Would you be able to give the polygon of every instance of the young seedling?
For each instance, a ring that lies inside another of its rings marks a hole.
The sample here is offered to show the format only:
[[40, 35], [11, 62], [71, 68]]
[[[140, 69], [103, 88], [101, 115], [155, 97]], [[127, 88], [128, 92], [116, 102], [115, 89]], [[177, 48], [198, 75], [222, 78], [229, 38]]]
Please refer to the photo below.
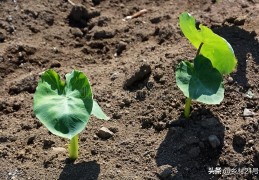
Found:
[[184, 35], [191, 43], [194, 47], [198, 49], [196, 56], [193, 63], [186, 61], [181, 61], [176, 70], [176, 81], [177, 85], [187, 98], [185, 104], [184, 115], [187, 119], [190, 115], [191, 100], [194, 100], [207, 104], [219, 104], [224, 98], [223, 75], [233, 72], [236, 66], [237, 62], [235, 57], [234, 52], [230, 44], [223, 38], [216, 34], [209, 28], [200, 24], [198, 28], [196, 28], [196, 22], [194, 18], [189, 14], [185, 12], [180, 15], [180, 27]]
[[87, 77], [81, 72], [75, 70], [70, 73], [66, 75], [66, 80], [64, 81], [61, 80], [59, 75], [53, 70], [47, 70], [41, 77], [35, 92], [33, 106], [34, 112], [36, 116], [47, 128], [50, 132], [56, 135], [61, 137], [70, 139], [68, 150], [70, 159], [74, 160], [78, 158], [78, 134], [83, 131], [86, 126], [91, 115], [93, 115], [100, 119], [107, 120], [109, 119], [104, 113], [99, 106], [95, 100], [93, 100], [93, 96], [90, 84]]

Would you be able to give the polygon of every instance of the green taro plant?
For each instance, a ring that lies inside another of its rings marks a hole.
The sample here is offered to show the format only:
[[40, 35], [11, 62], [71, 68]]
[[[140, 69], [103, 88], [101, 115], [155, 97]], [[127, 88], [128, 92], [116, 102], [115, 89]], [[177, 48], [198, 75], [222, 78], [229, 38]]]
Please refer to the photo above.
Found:
[[109, 119], [101, 109], [95, 100], [93, 100], [93, 96], [90, 84], [87, 77], [82, 72], [74, 70], [69, 74], [64, 77], [66, 77], [65, 81], [62, 81], [59, 75], [52, 69], [48, 70], [42, 75], [35, 92], [33, 106], [34, 112], [36, 116], [47, 128], [50, 132], [56, 135], [64, 138], [68, 138], [70, 141], [68, 148], [69, 153], [69, 157], [72, 161], [78, 158], [78, 134], [83, 131], [87, 124], [91, 115], [93, 115], [100, 119], [107, 120]]
[[184, 35], [191, 43], [197, 50], [197, 54], [193, 61], [194, 62], [184, 61], [180, 62], [176, 69], [176, 81], [177, 85], [186, 97], [185, 107], [184, 111], [184, 115], [187, 119], [190, 115], [191, 100], [193, 100], [207, 104], [219, 104], [224, 98], [223, 75], [233, 72], [236, 66], [237, 62], [235, 57], [234, 52], [230, 44], [223, 38], [216, 34], [209, 28], [201, 24], [196, 28], [196, 20], [189, 14], [185, 12], [180, 15], [180, 27]]

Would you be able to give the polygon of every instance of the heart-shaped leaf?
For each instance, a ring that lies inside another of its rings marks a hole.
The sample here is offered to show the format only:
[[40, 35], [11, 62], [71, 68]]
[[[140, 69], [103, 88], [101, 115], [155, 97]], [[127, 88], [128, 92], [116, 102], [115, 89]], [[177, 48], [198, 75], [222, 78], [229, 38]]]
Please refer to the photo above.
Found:
[[193, 17], [189, 14], [185, 12], [180, 15], [180, 27], [183, 33], [188, 40], [192, 43], [194, 47], [198, 49], [201, 43], [203, 43], [203, 45], [200, 52], [201, 54], [209, 59], [214, 67], [223, 74], [227, 74], [231, 73], [235, 69], [237, 62], [235, 57], [234, 52], [230, 44], [223, 38], [216, 34], [210, 29], [200, 24], [199, 27], [199, 31], [196, 27], [196, 23], [194, 17]]
[[218, 70], [213, 67], [209, 59], [199, 54], [194, 60], [194, 65], [187, 61], [182, 61], [178, 66], [176, 72], [176, 79], [177, 85], [183, 92], [185, 96], [195, 100], [201, 102], [208, 104], [219, 104], [223, 100], [224, 96], [224, 88], [222, 83], [223, 79], [221, 74]]
[[34, 111], [38, 119], [47, 127], [49, 131], [56, 135], [66, 138], [70, 139], [82, 131], [85, 127], [90, 117], [92, 111], [93, 105], [93, 97], [91, 89], [89, 82], [87, 78], [82, 72], [76, 71], [72, 71], [72, 73], [66, 75], [66, 78], [65, 82], [62, 81], [57, 73], [53, 70], [48, 70], [42, 75], [37, 87], [36, 91], [34, 95]]

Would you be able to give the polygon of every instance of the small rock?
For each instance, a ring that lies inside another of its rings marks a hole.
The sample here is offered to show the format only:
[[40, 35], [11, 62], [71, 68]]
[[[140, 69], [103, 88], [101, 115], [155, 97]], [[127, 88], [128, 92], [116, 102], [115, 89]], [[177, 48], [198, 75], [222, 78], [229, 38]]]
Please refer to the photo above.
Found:
[[254, 143], [254, 139], [253, 141], [252, 139], [248, 141], [248, 144], [253, 145]]
[[250, 90], [248, 90], [245, 95], [247, 98], [252, 99], [254, 95], [254, 93]]
[[61, 147], [52, 147], [52, 151], [55, 153], [62, 153], [67, 151], [65, 148]]
[[220, 142], [219, 138], [215, 135], [210, 135], [208, 138], [210, 144], [213, 148], [217, 148], [220, 144]]
[[126, 43], [122, 41], [120, 41], [117, 46], [117, 49], [116, 54], [119, 55], [126, 49], [127, 43]]
[[146, 78], [146, 77], [150, 75], [151, 71], [151, 67], [150, 65], [145, 63], [140, 66], [136, 67], [127, 77], [124, 83], [124, 88], [128, 88], [134, 84], [135, 83], [139, 81], [141, 81]]
[[227, 82], [230, 84], [232, 84], [234, 80], [233, 79], [230, 75], [227, 79]]
[[7, 15], [6, 21], [8, 22], [12, 22], [13, 19], [11, 15], [9, 15], [8, 17]]
[[113, 81], [118, 78], [118, 74], [119, 73], [115, 72], [111, 75], [110, 79]]
[[255, 113], [250, 110], [246, 108], [245, 107], [243, 114], [244, 117], [250, 117], [255, 115]]
[[71, 28], [70, 30], [71, 34], [75, 36], [76, 37], [82, 37], [83, 36], [83, 32], [78, 28]]
[[188, 153], [191, 158], [194, 158], [199, 156], [200, 152], [200, 148], [198, 147], [194, 147], [190, 149]]
[[170, 175], [171, 177], [171, 175], [173, 172], [172, 166], [170, 165], [164, 165], [159, 167], [157, 172], [158, 176], [162, 179], [167, 179]]
[[107, 128], [105, 127], [103, 127], [98, 131], [97, 136], [102, 139], [108, 139], [114, 135], [114, 133]]
[[115, 32], [114, 31], [102, 30], [96, 30], [94, 33], [93, 37], [95, 38], [93, 39], [106, 39], [113, 38], [115, 36]]

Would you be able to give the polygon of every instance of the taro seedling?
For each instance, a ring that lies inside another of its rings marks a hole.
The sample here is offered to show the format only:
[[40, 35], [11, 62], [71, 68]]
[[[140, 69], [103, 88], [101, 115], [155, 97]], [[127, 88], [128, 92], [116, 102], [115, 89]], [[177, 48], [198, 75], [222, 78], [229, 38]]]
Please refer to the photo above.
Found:
[[184, 115], [187, 119], [190, 114], [191, 101], [193, 100], [207, 104], [219, 104], [224, 98], [223, 75], [233, 72], [236, 66], [237, 62], [235, 57], [234, 52], [230, 44], [223, 38], [216, 34], [209, 28], [200, 24], [197, 28], [196, 24], [196, 20], [189, 14], [185, 12], [180, 15], [180, 28], [185, 36], [197, 50], [197, 54], [193, 61], [194, 62], [184, 61], [180, 62], [176, 70], [176, 81], [177, 85], [186, 97], [185, 107], [184, 111]]
[[87, 77], [81, 72], [75, 70], [65, 76], [66, 80], [62, 81], [59, 75], [53, 70], [47, 70], [41, 77], [35, 92], [34, 97], [33, 109], [36, 116], [46, 127], [50, 132], [56, 135], [64, 138], [68, 138], [70, 141], [68, 148], [69, 153], [69, 157], [72, 161], [78, 158], [78, 134], [83, 131], [87, 124], [91, 115], [93, 115], [100, 119], [107, 120], [109, 119], [101, 109], [95, 100], [93, 100], [93, 96], [90, 84]]

